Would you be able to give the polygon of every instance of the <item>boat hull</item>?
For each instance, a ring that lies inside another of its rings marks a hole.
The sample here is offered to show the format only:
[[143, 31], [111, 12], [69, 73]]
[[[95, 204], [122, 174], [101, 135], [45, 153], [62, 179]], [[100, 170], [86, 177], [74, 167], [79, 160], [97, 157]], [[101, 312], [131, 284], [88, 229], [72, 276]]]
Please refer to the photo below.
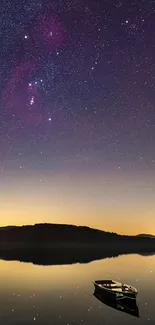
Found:
[[117, 291], [109, 290], [105, 287], [100, 285], [100, 281], [94, 282], [93, 282], [95, 287], [95, 291], [102, 294], [102, 295], [106, 297], [114, 300], [131, 299], [136, 299], [137, 293], [138, 292], [126, 292], [120, 291], [122, 292]]

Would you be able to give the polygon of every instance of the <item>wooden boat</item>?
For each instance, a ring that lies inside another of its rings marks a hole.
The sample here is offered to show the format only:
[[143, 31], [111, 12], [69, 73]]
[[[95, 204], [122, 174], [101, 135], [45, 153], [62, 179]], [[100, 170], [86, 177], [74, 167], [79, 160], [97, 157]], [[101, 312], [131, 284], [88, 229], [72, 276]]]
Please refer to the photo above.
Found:
[[117, 310], [139, 318], [140, 317], [139, 313], [139, 309], [136, 302], [136, 299], [125, 298], [122, 300], [115, 300], [108, 297], [108, 298], [103, 295], [102, 293], [95, 289], [94, 294], [93, 294], [95, 298], [96, 298], [100, 301], [107, 306]]
[[98, 280], [93, 282], [96, 290], [100, 292], [104, 295], [111, 298], [112, 299], [119, 300], [127, 298], [131, 299], [135, 299], [137, 295], [138, 294], [137, 289], [132, 286], [125, 284], [123, 284], [113, 280]]

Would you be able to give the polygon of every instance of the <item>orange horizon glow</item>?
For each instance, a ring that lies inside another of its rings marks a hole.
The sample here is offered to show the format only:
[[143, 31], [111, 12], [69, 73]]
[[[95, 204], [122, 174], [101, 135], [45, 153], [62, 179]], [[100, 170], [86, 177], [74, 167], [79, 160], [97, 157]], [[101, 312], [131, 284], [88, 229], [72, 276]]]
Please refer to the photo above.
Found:
[[[148, 227], [147, 223], [144, 225], [142, 226], [141, 227], [137, 221], [136, 228], [134, 224], [129, 225], [124, 223], [122, 227], [119, 225], [111, 224], [111, 222], [108, 223], [105, 219], [105, 226], [93, 224], [88, 224], [90, 223], [85, 224], [81, 223], [61, 222], [53, 222], [52, 223], [51, 218], [44, 220], [40, 218], [40, 219], [30, 223], [30, 222], [23, 221], [22, 223], [18, 222], [14, 223], [14, 224], [10, 222], [11, 223], [0, 223], [0, 227], [15, 226], [22, 226], [31, 225], [48, 223], [49, 224], [62, 224], [80, 226], [86, 226], [95, 229], [97, 229], [108, 232], [113, 232], [122, 235], [129, 235], [148, 234], [155, 235], [155, 234], [152, 230], [152, 227]], [[155, 224], [154, 222], [153, 228], [155, 228]], [[29, 218], [25, 219], [28, 220], [28, 219]]]
[[133, 177], [125, 173], [117, 173], [113, 174], [107, 173], [99, 173], [93, 174], [87, 173], [84, 175], [68, 175], [64, 174], [47, 177], [46, 174], [41, 182], [37, 175], [21, 178], [10, 177], [6, 181], [2, 180], [0, 187], [1, 191], [0, 206], [1, 217], [0, 220], [0, 226], [15, 225], [24, 225], [40, 223], [59, 223], [86, 226], [120, 234], [135, 235], [141, 233], [146, 233], [155, 234], [155, 207], [154, 203], [155, 183], [153, 176], [145, 177], [142, 180], [140, 176], [133, 175]]

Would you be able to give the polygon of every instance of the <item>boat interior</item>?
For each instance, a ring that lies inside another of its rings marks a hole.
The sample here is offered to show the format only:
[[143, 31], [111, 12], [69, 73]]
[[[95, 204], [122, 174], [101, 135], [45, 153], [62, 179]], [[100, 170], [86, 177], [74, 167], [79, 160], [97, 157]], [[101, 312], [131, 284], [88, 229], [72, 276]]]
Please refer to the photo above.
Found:
[[103, 288], [109, 289], [113, 291], [120, 292], [135, 292], [134, 288], [131, 287], [125, 284], [118, 283], [113, 281], [100, 281], [102, 282], [96, 281], [100, 287], [105, 287]]

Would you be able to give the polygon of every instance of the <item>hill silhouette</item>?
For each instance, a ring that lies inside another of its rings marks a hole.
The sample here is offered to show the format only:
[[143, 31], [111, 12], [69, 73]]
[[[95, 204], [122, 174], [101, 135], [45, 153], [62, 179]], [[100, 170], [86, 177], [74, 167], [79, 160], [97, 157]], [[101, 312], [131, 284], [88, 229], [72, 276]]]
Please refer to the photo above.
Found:
[[107, 232], [96, 229], [94, 229], [84, 226], [80, 226], [61, 224], [49, 224], [43, 223], [45, 224], [39, 224], [23, 226], [9, 226], [0, 228], [0, 242], [5, 242], [10, 243], [8, 242], [21, 243], [39, 243], [37, 244], [44, 243], [79, 243], [84, 242], [82, 243], [93, 242], [101, 242], [107, 238], [120, 237], [115, 233]]
[[155, 240], [155, 236], [150, 234], [140, 234], [136, 236], [141, 237], [154, 238]]
[[54, 224], [43, 223], [39, 224], [22, 226], [9, 226], [0, 228], [0, 245], [6, 246], [13, 245], [17, 245], [38, 246], [68, 244], [66, 245], [77, 244], [91, 244], [116, 243], [134, 243], [138, 245], [144, 243], [147, 245], [154, 245], [155, 241], [154, 237], [146, 235], [131, 236], [125, 235], [120, 235], [116, 233], [110, 232], [106, 232], [101, 230], [95, 229], [85, 226], [81, 226], [62, 224]]

